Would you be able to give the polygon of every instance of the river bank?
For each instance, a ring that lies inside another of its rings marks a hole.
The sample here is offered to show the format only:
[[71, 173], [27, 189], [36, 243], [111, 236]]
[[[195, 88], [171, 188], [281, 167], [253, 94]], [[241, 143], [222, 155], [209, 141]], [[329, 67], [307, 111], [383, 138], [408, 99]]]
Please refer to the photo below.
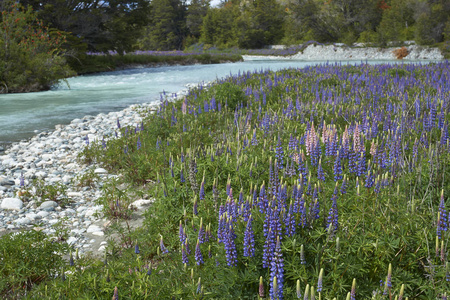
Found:
[[[271, 56], [243, 55], [243, 61], [272, 59], [277, 60], [293, 60], [314, 61], [318, 60], [325, 61], [354, 60], [397, 60], [393, 50], [399, 49], [399, 47], [380, 48], [372, 47], [351, 47], [340, 45], [325, 45], [311, 44], [302, 51], [292, 56]], [[402, 59], [406, 61], [415, 60], [443, 60], [444, 57], [439, 49], [435, 48], [415, 45], [409, 45], [405, 47], [408, 53], [408, 55]]]
[[[50, 235], [56, 232], [55, 226], [62, 225], [68, 232], [67, 243], [81, 254], [89, 252], [96, 256], [102, 255], [107, 244], [105, 234], [111, 221], [104, 218], [101, 212], [103, 207], [96, 202], [102, 195], [101, 190], [104, 181], [118, 176], [114, 174], [109, 174], [104, 168], [84, 165], [78, 158], [81, 151], [90, 143], [115, 137], [118, 126], [125, 127], [139, 128], [144, 118], [157, 109], [160, 103], [145, 103], [138, 105], [132, 105], [118, 112], [102, 113], [95, 116], [86, 116], [80, 119], [74, 119], [67, 125], [56, 125], [54, 131], [45, 131], [38, 134], [29, 140], [14, 143], [0, 155], [0, 236], [8, 232], [35, 229]], [[133, 204], [136, 210], [130, 222], [131, 227], [137, 226], [142, 222], [139, 218], [140, 210], [150, 203], [151, 199], [137, 199]], [[58, 195], [51, 200], [36, 196], [51, 191], [51, 188], [60, 189]], [[88, 186], [83, 181], [88, 177], [94, 181]], [[34, 180], [41, 181], [41, 188], [34, 186]], [[178, 92], [178, 96], [182, 97], [187, 90]]]

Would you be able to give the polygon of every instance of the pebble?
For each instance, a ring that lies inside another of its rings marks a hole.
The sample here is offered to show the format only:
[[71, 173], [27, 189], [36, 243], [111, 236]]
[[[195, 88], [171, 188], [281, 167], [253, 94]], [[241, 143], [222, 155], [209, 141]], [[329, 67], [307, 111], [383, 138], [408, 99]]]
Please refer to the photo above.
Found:
[[[23, 141], [12, 144], [8, 149], [0, 148], [0, 232], [10, 230], [35, 228], [38, 224], [40, 229], [47, 234], [55, 234], [54, 225], [62, 221], [68, 230], [68, 244], [75, 249], [80, 249], [80, 254], [89, 251], [105, 251], [106, 242], [100, 244], [100, 249], [92, 249], [92, 244], [85, 234], [95, 235], [101, 241], [104, 235], [104, 228], [94, 224], [98, 222], [104, 223], [102, 212], [103, 207], [95, 202], [101, 195], [102, 179], [111, 178], [118, 175], [111, 174], [105, 169], [99, 166], [94, 166], [94, 173], [98, 175], [100, 180], [96, 187], [76, 187], [76, 177], [92, 170], [92, 166], [81, 165], [77, 159], [78, 155], [86, 146], [86, 135], [90, 141], [113, 138], [117, 127], [117, 118], [122, 126], [140, 126], [143, 119], [149, 112], [154, 111], [158, 104], [147, 104], [133, 105], [121, 111], [102, 114], [72, 120], [69, 125], [56, 125], [54, 132], [40, 132], [27, 141]], [[44, 180], [46, 184], [63, 184], [67, 189], [66, 195], [71, 201], [63, 208], [58, 201], [43, 201], [37, 197], [28, 200], [21, 191], [21, 178], [23, 174], [25, 188], [29, 188], [32, 192], [36, 189], [31, 185], [34, 179]], [[141, 199], [137, 202], [135, 207], [141, 209], [150, 204], [150, 200]], [[184, 93], [178, 93], [181, 97]]]

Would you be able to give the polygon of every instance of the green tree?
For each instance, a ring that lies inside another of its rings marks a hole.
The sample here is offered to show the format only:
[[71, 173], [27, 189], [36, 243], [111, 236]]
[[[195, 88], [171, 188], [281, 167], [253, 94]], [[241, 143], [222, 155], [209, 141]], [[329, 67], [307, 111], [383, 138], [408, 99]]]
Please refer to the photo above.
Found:
[[151, 4], [150, 24], [145, 29], [143, 37], [139, 41], [139, 46], [144, 49], [149, 50], [177, 50], [182, 49], [184, 40], [186, 36], [186, 6], [181, 0], [153, 0]]
[[233, 47], [237, 46], [238, 25], [236, 21], [239, 16], [239, 5], [230, 1], [223, 4], [222, 7], [214, 8], [210, 9], [204, 19], [202, 26], [202, 32], [200, 41], [206, 44], [210, 44], [219, 47]]
[[61, 46], [65, 41], [64, 36], [59, 32], [55, 31], [51, 31], [43, 25], [41, 21], [37, 19], [31, 8], [24, 9], [21, 5], [13, 1], [7, 1], [1, 2], [0, 51], [0, 93], [17, 92], [26, 92], [44, 90], [48, 89], [60, 80], [74, 74], [67, 65], [62, 52]]
[[186, 19], [186, 25], [190, 35], [192, 36], [194, 40], [198, 40], [201, 35], [201, 29], [203, 21], [209, 9], [210, 5], [210, 0], [192, 0], [188, 7]]
[[282, 6], [275, 0], [256, 0], [252, 1], [242, 1], [242, 11], [238, 20], [239, 36], [239, 47], [248, 49], [253, 48], [261, 48], [261, 47], [279, 42], [284, 36], [283, 28], [284, 16], [284, 12]]

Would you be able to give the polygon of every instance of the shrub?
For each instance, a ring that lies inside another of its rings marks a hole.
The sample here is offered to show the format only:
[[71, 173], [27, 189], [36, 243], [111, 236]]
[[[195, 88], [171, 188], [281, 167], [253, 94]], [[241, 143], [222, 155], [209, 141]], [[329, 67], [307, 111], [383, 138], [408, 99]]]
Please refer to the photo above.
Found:
[[408, 55], [409, 53], [406, 47], [403, 47], [393, 50], [393, 52], [397, 59], [402, 59]]
[[3, 10], [1, 14], [0, 39], [0, 44], [3, 45], [0, 49], [0, 93], [17, 92], [25, 92], [45, 90], [56, 84], [61, 80], [74, 74], [66, 64], [65, 60], [62, 55], [61, 44], [65, 43], [65, 37], [59, 32], [50, 30], [43, 26], [42, 22], [37, 19], [31, 8], [25, 9], [19, 4], [12, 1], [5, 1], [3, 4]]

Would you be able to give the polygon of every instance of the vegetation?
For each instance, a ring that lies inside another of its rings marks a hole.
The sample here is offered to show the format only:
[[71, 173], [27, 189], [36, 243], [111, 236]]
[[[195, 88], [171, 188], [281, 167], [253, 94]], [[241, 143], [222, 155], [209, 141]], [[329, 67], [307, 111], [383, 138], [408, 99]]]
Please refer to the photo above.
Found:
[[13, 1], [3, 1], [0, 5], [1, 10], [0, 43], [0, 93], [33, 91], [49, 89], [52, 85], [56, 83], [61, 79], [68, 77], [74, 74], [66, 64], [65, 60], [62, 55], [63, 51], [61, 46], [65, 41], [65, 37], [58, 31], [50, 30], [41, 23], [36, 17], [30, 8], [25, 10], [19, 5]]
[[[99, 201], [120, 237], [110, 241], [104, 261], [81, 258], [68, 261], [64, 267], [64, 281], [59, 266], [45, 266], [52, 275], [20, 289], [6, 289], [2, 293], [23, 293], [26, 287], [28, 298], [74, 298], [105, 299], [116, 293], [125, 299], [147, 298], [234, 299], [280, 299], [309, 298], [314, 293], [323, 299], [370, 299], [410, 298], [415, 299], [444, 299], [449, 288], [448, 239], [448, 204], [450, 147], [448, 109], [450, 64], [416, 65], [411, 64], [342, 66], [329, 64], [297, 70], [289, 69], [276, 72], [263, 71], [226, 78], [207, 88], [202, 87], [191, 90], [186, 98], [177, 100], [165, 99], [158, 110], [136, 128], [117, 128], [119, 138], [107, 137], [105, 144], [89, 144], [80, 158], [87, 162], [98, 164], [122, 176], [105, 183]], [[131, 213], [127, 206], [135, 198], [154, 197], [155, 201], [146, 212], [143, 226], [133, 231], [126, 225]], [[0, 267], [16, 264], [9, 255], [4, 255]], [[11, 287], [14, 278], [6, 276], [4, 286]], [[0, 245], [8, 244], [8, 236], [2, 238]]]

